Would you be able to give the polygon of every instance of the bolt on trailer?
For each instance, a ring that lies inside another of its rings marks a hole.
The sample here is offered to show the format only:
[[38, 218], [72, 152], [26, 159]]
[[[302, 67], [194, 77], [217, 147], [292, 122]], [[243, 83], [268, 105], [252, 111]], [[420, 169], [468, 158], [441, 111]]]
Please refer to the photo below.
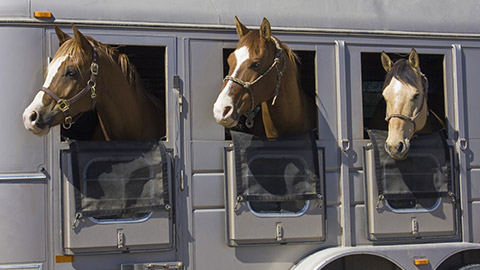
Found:
[[[473, 269], [480, 267], [480, 234], [476, 228], [480, 219], [477, 154], [480, 132], [476, 120], [477, 71], [480, 58], [480, 35], [473, 1], [458, 3], [425, 1], [417, 4], [372, 2], [361, 5], [343, 1], [315, 3], [279, 1], [275, 4], [225, 1], [130, 2], [66, 3], [59, 1], [32, 0], [0, 3], [1, 63], [0, 80], [4, 89], [0, 170], [1, 214], [0, 269], [258, 269]], [[70, 36], [74, 36], [73, 23], [82, 33], [125, 54], [136, 68], [146, 89], [164, 103], [165, 136], [152, 142], [127, 141], [108, 143], [85, 141], [84, 131], [92, 129], [95, 114], [76, 119], [70, 131], [57, 125], [41, 138], [25, 130], [21, 116], [45, 81], [44, 72], [60, 46], [54, 25]], [[259, 148], [250, 151], [240, 147], [247, 138], [236, 138], [215, 121], [211, 111], [228, 71], [227, 57], [235, 50], [239, 38], [235, 30], [235, 15], [250, 29], [258, 29], [264, 16], [271, 22], [273, 35], [292, 49], [299, 58], [300, 84], [315, 98], [317, 125], [307, 148], [299, 142], [251, 140]], [[382, 51], [394, 60], [406, 58], [413, 48], [418, 52], [421, 70], [428, 79], [427, 106], [444, 123], [437, 142], [428, 138], [416, 144], [423, 147], [431, 143], [430, 150], [416, 150], [412, 138], [412, 166], [398, 170], [391, 163], [382, 163], [378, 153], [383, 147], [376, 140], [384, 135], [367, 131], [386, 124], [382, 93], [386, 73], [381, 64]], [[305, 189], [295, 189], [309, 196], [292, 193], [287, 181], [280, 201], [261, 200], [274, 190], [279, 196], [278, 185], [256, 190], [257, 183], [251, 181], [257, 172], [277, 178], [297, 179]], [[312, 177], [297, 177], [291, 166]], [[414, 181], [401, 181], [405, 169]], [[284, 163], [280, 171], [270, 165]], [[444, 20], [445, 9], [452, 20]], [[123, 193], [124, 201], [118, 200], [118, 193]]]

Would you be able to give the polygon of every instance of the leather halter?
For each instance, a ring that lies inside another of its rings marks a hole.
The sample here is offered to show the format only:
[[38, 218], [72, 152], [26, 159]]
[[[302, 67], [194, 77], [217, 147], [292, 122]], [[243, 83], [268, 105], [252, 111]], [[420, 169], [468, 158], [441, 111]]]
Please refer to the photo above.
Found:
[[[416, 131], [416, 128], [415, 121], [423, 109], [424, 104], [428, 103], [427, 102], [428, 86], [428, 80], [424, 74], [421, 73], [422, 85], [424, 93], [423, 97], [422, 102], [416, 114], [412, 116], [408, 116], [403, 114], [397, 114], [395, 113], [390, 115], [386, 114], [385, 120], [388, 123], [391, 118], [399, 118], [403, 120], [412, 122], [414, 126], [414, 131]], [[428, 109], [427, 111], [427, 116], [428, 114]]]
[[89, 41], [92, 47], [92, 62], [90, 68], [91, 74], [86, 86], [78, 93], [70, 99], [66, 99], [58, 97], [59, 96], [46, 87], [42, 87], [39, 91], [43, 91], [56, 101], [60, 109], [65, 115], [63, 126], [66, 130], [70, 128], [74, 122], [69, 110], [71, 105], [76, 102], [85, 95], [90, 92], [90, 96], [92, 100], [92, 110], [95, 106], [96, 88], [96, 77], [98, 74], [99, 67], [97, 63], [97, 57], [98, 57], [96, 45], [93, 42]]
[[281, 47], [280, 43], [275, 37], [270, 38], [274, 41], [276, 47], [276, 51], [274, 60], [270, 67], [263, 73], [252, 82], [246, 82], [238, 78], [228, 75], [223, 79], [224, 82], [231, 81], [238, 84], [244, 88], [248, 90], [251, 98], [251, 108], [249, 112], [245, 113], [245, 115], [247, 118], [246, 122], [246, 126], [249, 128], [253, 127], [253, 119], [256, 113], [260, 110], [256, 109], [253, 92], [252, 86], [260, 80], [265, 76], [275, 67], [277, 70], [277, 79], [273, 95], [272, 105], [274, 105], [278, 94], [281, 82], [282, 77], [286, 66], [286, 61], [283, 61], [283, 66], [278, 66], [282, 59], [285, 60], [285, 55], [284, 51]]

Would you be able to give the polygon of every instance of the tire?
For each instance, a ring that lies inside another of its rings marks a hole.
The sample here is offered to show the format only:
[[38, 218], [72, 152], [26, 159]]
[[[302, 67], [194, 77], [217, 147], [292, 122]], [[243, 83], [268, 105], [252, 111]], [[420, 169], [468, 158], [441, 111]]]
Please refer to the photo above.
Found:
[[468, 265], [463, 266], [459, 268], [457, 269], [459, 270], [480, 270], [480, 264], [470, 264]]

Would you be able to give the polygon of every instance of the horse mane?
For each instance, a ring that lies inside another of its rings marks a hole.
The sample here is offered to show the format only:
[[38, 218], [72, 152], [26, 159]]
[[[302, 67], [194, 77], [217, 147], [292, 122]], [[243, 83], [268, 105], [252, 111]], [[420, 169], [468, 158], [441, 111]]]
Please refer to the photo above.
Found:
[[[159, 99], [146, 91], [140, 76], [135, 67], [131, 62], [129, 58], [126, 54], [120, 53], [117, 49], [97, 41], [89, 36], [85, 36], [91, 43], [95, 44], [99, 58], [103, 57], [112, 63], [117, 64], [131, 87], [135, 89], [138, 97], [142, 102], [150, 101], [158, 107], [162, 109]], [[64, 42], [57, 51], [57, 55], [71, 55], [73, 61], [79, 64], [88, 64], [86, 54], [79, 43], [72, 38]], [[81, 74], [82, 77], [88, 76], [85, 74]]]
[[290, 62], [294, 63], [293, 67], [292, 67], [298, 79], [299, 79], [299, 75], [298, 71], [297, 64], [300, 64], [300, 60], [297, 54], [292, 51], [289, 46], [284, 43], [280, 42], [282, 48], [286, 54]]
[[409, 63], [406, 59], [401, 59], [396, 61], [389, 72], [387, 73], [386, 78], [384, 82], [383, 89], [385, 89], [390, 83], [393, 77], [401, 82], [413, 86], [418, 87], [419, 83], [419, 77], [417, 72]]

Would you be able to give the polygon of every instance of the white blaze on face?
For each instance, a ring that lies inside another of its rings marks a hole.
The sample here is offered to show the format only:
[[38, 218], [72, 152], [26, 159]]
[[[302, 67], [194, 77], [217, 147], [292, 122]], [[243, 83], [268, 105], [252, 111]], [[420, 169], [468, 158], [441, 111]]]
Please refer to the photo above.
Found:
[[409, 111], [414, 104], [409, 102], [412, 96], [416, 93], [416, 89], [413, 86], [403, 83], [395, 78], [392, 78], [390, 84], [386, 87], [385, 92], [386, 96], [391, 104], [391, 110], [389, 114], [393, 113], [409, 115]]
[[[223, 88], [216, 101], [214, 105], [213, 112], [215, 119], [219, 122], [225, 121], [223, 113], [225, 108], [229, 106], [234, 107], [233, 101], [230, 95], [230, 90], [233, 84], [233, 81], [228, 81], [224, 88]], [[234, 54], [236, 58], [236, 65], [234, 70], [231, 75], [232, 77], [236, 77], [241, 66], [245, 61], [249, 59], [249, 51], [248, 47], [244, 46], [235, 51]]]
[[[48, 128], [41, 130], [36, 126], [36, 123], [39, 118], [39, 114], [44, 105], [43, 102], [43, 98], [45, 94], [43, 91], [39, 91], [36, 95], [31, 103], [24, 111], [23, 116], [22, 116], [25, 128], [39, 135], [44, 135], [48, 132]], [[49, 64], [45, 81], [42, 87], [49, 88], [59, 69], [67, 57], [68, 56], [63, 56], [56, 59], [56, 60]]]
[[50, 87], [51, 83], [53, 80], [58, 71], [58, 70], [66, 59], [67, 57], [67, 55], [63, 56], [62, 56], [56, 59], [51, 63], [50, 63], [48, 67], [47, 76], [43, 85], [43, 87], [48, 88]]

